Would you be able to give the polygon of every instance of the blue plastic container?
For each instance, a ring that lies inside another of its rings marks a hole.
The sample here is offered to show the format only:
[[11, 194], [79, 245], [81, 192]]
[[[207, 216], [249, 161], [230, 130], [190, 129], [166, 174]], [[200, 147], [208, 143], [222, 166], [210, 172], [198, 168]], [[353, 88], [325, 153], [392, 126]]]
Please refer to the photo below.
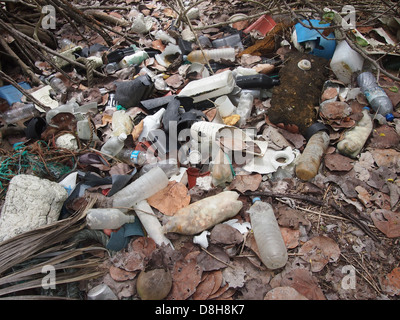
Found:
[[307, 42], [313, 42], [313, 49], [309, 53], [314, 55], [328, 59], [331, 59], [334, 53], [336, 46], [336, 42], [334, 39], [335, 37], [333, 33], [331, 33], [325, 38], [319, 33], [323, 33], [326, 29], [319, 29], [322, 28], [329, 27], [331, 24], [322, 23], [318, 20], [311, 19], [309, 23], [308, 19], [301, 22], [305, 25], [310, 26], [311, 21], [311, 26], [316, 29], [309, 29], [298, 22], [295, 26], [295, 29], [297, 37], [297, 41], [299, 44], [303, 44]]
[[[12, 85], [5, 85], [7, 86], [0, 87], [0, 98], [2, 98], [6, 100], [10, 106], [14, 103], [17, 102], [21, 102], [21, 99], [23, 95], [19, 90]], [[26, 82], [20, 82], [19, 84], [23, 89], [27, 90], [31, 89], [31, 86]]]

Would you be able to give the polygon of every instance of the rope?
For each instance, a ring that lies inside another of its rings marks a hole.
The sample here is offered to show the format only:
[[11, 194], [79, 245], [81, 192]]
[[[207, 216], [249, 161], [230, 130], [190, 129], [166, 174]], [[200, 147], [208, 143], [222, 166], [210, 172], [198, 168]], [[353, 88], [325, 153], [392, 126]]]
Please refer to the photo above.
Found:
[[93, 86], [94, 78], [94, 65], [93, 61], [87, 59], [83, 57], [81, 57], [75, 60], [78, 62], [80, 62], [84, 64], [86, 68], [86, 74], [89, 88]]

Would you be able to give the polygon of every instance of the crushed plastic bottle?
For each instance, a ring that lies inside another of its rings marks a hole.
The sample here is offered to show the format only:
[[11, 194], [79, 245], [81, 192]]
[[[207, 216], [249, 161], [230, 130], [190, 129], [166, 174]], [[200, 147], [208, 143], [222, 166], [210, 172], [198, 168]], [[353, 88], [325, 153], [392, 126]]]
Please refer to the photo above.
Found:
[[37, 110], [33, 104], [29, 104], [15, 103], [12, 108], [4, 112], [1, 116], [3, 120], [6, 124], [14, 124], [20, 121], [27, 120], [28, 120], [34, 117], [39, 116], [40, 112]]
[[327, 149], [330, 141], [328, 133], [324, 131], [319, 131], [311, 136], [303, 152], [299, 157], [295, 167], [296, 176], [302, 180], [307, 181], [313, 178], [317, 175], [321, 162], [322, 157]]
[[385, 117], [387, 121], [393, 121], [394, 117], [392, 113], [393, 113], [393, 105], [391, 101], [383, 89], [377, 84], [375, 76], [370, 72], [362, 72], [357, 78], [358, 85], [359, 85], [361, 90], [367, 99], [372, 109], [376, 112]]
[[87, 220], [87, 224], [90, 229], [100, 230], [107, 229], [117, 229], [127, 223], [133, 223], [135, 220], [135, 215], [130, 215], [124, 214], [121, 210], [113, 208], [92, 208], [88, 210], [86, 220]]
[[153, 210], [146, 200], [141, 200], [133, 207], [141, 223], [145, 229], [149, 237], [150, 237], [160, 246], [164, 244], [169, 245], [173, 248], [171, 241], [166, 237], [162, 231], [162, 226], [158, 219]]
[[108, 139], [101, 148], [101, 152], [105, 154], [113, 157], [119, 153], [122, 149], [124, 146], [125, 141], [127, 137], [126, 133], [122, 133], [118, 136], [114, 136]]
[[254, 96], [250, 93], [245, 92], [241, 94], [237, 108], [236, 112], [240, 117], [239, 121], [238, 123], [239, 127], [243, 127], [246, 123], [247, 119], [250, 117], [253, 107]]
[[116, 193], [113, 197], [113, 207], [118, 208], [123, 211], [136, 205], [139, 201], [144, 200], [150, 197], [167, 186], [169, 181], [167, 176], [161, 168], [155, 167], [148, 172], [131, 183]]
[[239, 194], [234, 191], [224, 191], [216, 195], [204, 198], [189, 205], [177, 211], [168, 221], [163, 227], [163, 233], [173, 232], [181, 234], [190, 235], [198, 234], [211, 227], [236, 215], [241, 209], [243, 205], [239, 199], [238, 201]]
[[366, 107], [362, 110], [363, 116], [361, 120], [357, 124], [357, 125], [350, 130], [345, 133], [344, 138], [337, 144], [337, 148], [339, 152], [347, 156], [354, 158], [360, 153], [368, 138], [373, 128], [373, 123], [370, 114], [369, 108]]
[[277, 269], [285, 266], [288, 259], [287, 250], [277, 221], [272, 207], [269, 203], [263, 202], [258, 198], [253, 198], [253, 204], [248, 211], [254, 235], [260, 255], [260, 258], [267, 268], [272, 269]]

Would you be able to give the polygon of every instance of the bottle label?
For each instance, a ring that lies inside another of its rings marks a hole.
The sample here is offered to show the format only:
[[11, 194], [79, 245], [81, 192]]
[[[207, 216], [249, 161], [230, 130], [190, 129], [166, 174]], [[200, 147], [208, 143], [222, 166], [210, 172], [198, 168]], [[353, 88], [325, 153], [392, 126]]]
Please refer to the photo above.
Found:
[[368, 101], [370, 102], [373, 100], [378, 97], [382, 97], [386, 96], [386, 94], [383, 89], [379, 87], [374, 87], [376, 88], [370, 89], [365, 90], [364, 94]]
[[140, 151], [136, 151], [136, 150], [132, 152], [130, 157], [131, 161], [135, 164], [138, 164], [138, 160]]

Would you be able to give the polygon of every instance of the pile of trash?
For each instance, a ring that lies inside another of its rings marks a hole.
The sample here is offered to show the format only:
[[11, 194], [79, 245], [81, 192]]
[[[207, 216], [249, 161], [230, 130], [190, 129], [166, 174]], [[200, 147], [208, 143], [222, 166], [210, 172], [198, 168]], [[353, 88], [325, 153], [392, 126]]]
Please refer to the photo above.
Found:
[[[86, 299], [195, 299], [232, 298], [240, 284], [239, 267], [231, 268], [231, 262], [215, 247], [221, 243], [230, 248], [233, 256], [245, 248], [246, 237], [253, 237], [251, 251], [255, 256], [251, 262], [264, 272], [283, 269], [289, 264], [291, 247], [283, 233], [282, 221], [277, 220], [273, 200], [284, 197], [289, 181], [297, 181], [298, 185], [323, 189], [326, 182], [340, 183], [339, 177], [325, 172], [349, 172], [379, 127], [393, 137], [388, 145], [380, 147], [392, 159], [381, 186], [389, 184], [391, 205], [383, 214], [398, 216], [400, 190], [398, 152], [388, 154], [400, 142], [398, 104], [400, 83], [383, 74], [358, 48], [366, 47], [370, 56], [385, 54], [385, 68], [398, 61], [399, 53], [380, 49], [397, 44], [384, 28], [369, 29], [367, 35], [352, 27], [350, 38], [339, 40], [332, 23], [341, 16], [328, 9], [323, 17], [286, 23], [282, 17], [266, 14], [254, 19], [243, 19], [211, 32], [196, 32], [188, 26], [154, 30], [150, 17], [138, 16], [132, 27], [142, 37], [140, 43], [110, 47], [104, 44], [84, 46], [65, 38], [60, 42], [53, 61], [59, 72], [46, 62], [36, 62], [42, 71], [40, 86], [32, 86], [26, 81], [0, 86], [0, 96], [7, 105], [1, 115], [2, 149], [0, 175], [3, 202], [0, 218], [0, 245], [20, 235], [74, 216], [78, 210], [85, 208], [85, 228], [105, 236], [104, 245], [110, 256], [105, 256], [104, 277], [90, 282]], [[261, 299], [275, 299], [274, 295], [288, 295], [293, 299], [314, 299], [325, 298], [321, 291], [312, 296], [286, 283], [275, 287], [283, 292], [265, 290]], [[210, 267], [198, 258], [219, 257], [219, 267]], [[199, 19], [200, 12], [194, 7], [186, 13], [190, 21]], [[337, 261], [340, 251], [330, 256], [317, 272], [327, 263]], [[214, 283], [206, 296], [205, 284], [212, 276]], [[225, 280], [215, 283], [217, 272], [222, 269]], [[190, 290], [183, 287], [192, 281], [196, 283]], [[380, 41], [373, 39], [370, 34], [378, 34]], [[178, 269], [187, 271], [186, 279]], [[129, 287], [120, 287], [129, 279]], [[154, 285], [165, 286], [154, 291]], [[229, 234], [231, 239], [218, 239]], [[318, 240], [327, 241], [328, 237], [322, 236]]]

